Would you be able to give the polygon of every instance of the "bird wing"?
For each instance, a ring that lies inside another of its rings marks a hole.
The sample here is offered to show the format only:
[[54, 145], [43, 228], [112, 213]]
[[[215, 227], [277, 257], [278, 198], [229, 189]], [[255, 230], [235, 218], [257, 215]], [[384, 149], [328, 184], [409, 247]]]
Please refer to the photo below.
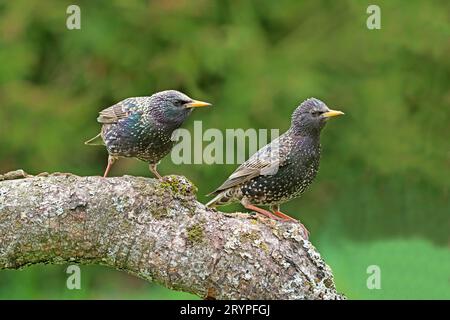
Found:
[[[287, 158], [285, 152], [281, 152], [280, 148], [279, 137], [261, 149], [235, 170], [223, 184], [211, 194], [214, 194], [246, 182], [256, 177], [263, 175], [273, 175], [278, 171], [279, 167], [285, 165]], [[289, 147], [286, 144], [285, 147]]]
[[121, 101], [114, 105], [103, 110], [99, 112], [99, 115], [97, 119], [98, 122], [104, 124], [110, 124], [117, 123], [121, 119], [128, 117], [132, 113], [136, 112], [138, 110], [139, 106], [136, 98], [128, 98]]

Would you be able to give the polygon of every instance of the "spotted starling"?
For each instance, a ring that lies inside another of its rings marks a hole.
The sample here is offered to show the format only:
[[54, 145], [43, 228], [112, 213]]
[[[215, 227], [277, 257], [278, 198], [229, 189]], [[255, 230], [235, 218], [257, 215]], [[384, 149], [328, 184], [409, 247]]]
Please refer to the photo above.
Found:
[[171, 138], [174, 131], [180, 127], [195, 107], [209, 106], [209, 103], [195, 100], [180, 92], [173, 90], [167, 90], [148, 96], [127, 98], [108, 108], [101, 111], [97, 121], [103, 125], [100, 134], [84, 143], [88, 145], [105, 145], [109, 154], [108, 164], [103, 177], [107, 176], [112, 165], [120, 157], [132, 157], [149, 163], [150, 170], [156, 177], [162, 178], [156, 169], [157, 165], [162, 158], [170, 152], [174, 144]]
[[[221, 186], [211, 193], [217, 195], [206, 205], [210, 207], [229, 204], [240, 201], [246, 209], [252, 210], [277, 220], [296, 220], [281, 212], [279, 208], [281, 204], [301, 195], [312, 182], [318, 170], [320, 157], [320, 133], [329, 118], [342, 115], [341, 111], [330, 110], [321, 100], [310, 98], [301, 103], [292, 114], [291, 127], [286, 132], [270, 143], [262, 148], [241, 165]], [[255, 205], [265, 205], [270, 206], [272, 213]]]

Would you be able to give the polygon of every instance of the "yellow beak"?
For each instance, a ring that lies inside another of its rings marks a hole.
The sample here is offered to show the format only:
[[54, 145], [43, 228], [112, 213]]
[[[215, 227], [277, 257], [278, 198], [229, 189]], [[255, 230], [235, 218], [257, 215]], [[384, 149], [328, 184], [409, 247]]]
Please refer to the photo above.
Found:
[[186, 104], [185, 107], [188, 108], [192, 108], [203, 107], [210, 106], [211, 104], [206, 102], [195, 100], [194, 100], [191, 102]]
[[323, 117], [328, 118], [337, 116], [344, 115], [344, 113], [340, 111], [334, 110], [329, 110], [329, 111], [322, 114]]

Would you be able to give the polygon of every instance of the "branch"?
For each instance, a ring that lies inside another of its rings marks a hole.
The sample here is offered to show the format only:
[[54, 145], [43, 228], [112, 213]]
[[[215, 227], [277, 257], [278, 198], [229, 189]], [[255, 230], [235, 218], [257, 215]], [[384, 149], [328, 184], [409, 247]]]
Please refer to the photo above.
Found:
[[299, 224], [275, 221], [242, 213], [227, 214], [207, 208], [195, 199], [196, 188], [185, 177], [167, 176], [163, 181], [147, 178], [126, 176], [117, 178], [81, 177], [70, 174], [41, 174], [33, 177], [19, 170], [0, 176], [0, 269], [15, 269], [38, 263], [71, 263], [104, 265], [127, 272], [143, 279], [157, 282], [169, 288], [189, 292], [199, 296], [220, 299], [341, 299], [345, 297], [336, 292], [331, 271], [312, 244], [303, 238]]

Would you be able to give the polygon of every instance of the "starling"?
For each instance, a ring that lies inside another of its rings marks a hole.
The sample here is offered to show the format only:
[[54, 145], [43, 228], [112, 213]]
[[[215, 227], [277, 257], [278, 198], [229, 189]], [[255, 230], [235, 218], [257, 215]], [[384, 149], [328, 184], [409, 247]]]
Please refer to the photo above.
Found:
[[180, 92], [173, 90], [167, 90], [149, 96], [128, 98], [100, 112], [97, 121], [103, 125], [100, 134], [84, 143], [88, 145], [105, 145], [109, 154], [107, 167], [104, 174], [106, 178], [114, 162], [120, 157], [132, 157], [149, 163], [150, 170], [156, 177], [162, 178], [156, 169], [157, 165], [162, 158], [170, 152], [175, 142], [171, 139], [173, 132], [181, 126], [194, 108], [199, 107], [209, 106], [209, 103], [195, 100]]
[[[341, 111], [330, 110], [321, 100], [310, 98], [301, 103], [292, 114], [291, 126], [286, 132], [270, 143], [259, 150], [238, 168], [231, 175], [221, 186], [211, 193], [217, 195], [206, 206], [211, 207], [239, 202], [246, 208], [277, 220], [296, 220], [281, 212], [279, 205], [301, 195], [312, 182], [318, 170], [320, 157], [320, 133], [329, 118], [342, 115]], [[269, 206], [273, 213], [256, 206], [258, 205]]]

